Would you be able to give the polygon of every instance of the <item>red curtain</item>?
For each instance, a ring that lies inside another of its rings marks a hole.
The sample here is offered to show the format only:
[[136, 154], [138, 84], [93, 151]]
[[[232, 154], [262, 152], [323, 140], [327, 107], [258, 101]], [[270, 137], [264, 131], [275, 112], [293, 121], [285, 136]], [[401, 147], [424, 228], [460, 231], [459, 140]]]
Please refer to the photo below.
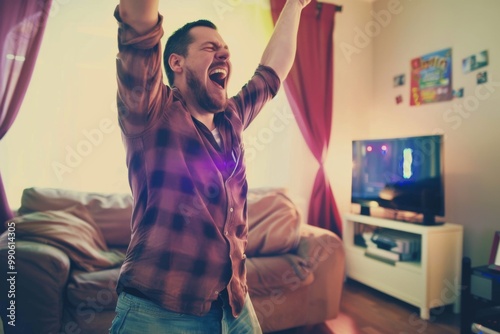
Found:
[[[17, 0], [15, 1], [0, 1], [0, 129], [0, 140], [3, 138], [13, 123], [18, 113], [29, 84], [33, 71], [51, 6], [52, 0]], [[13, 217], [6, 196], [4, 187], [0, 174], [0, 231], [5, 229], [4, 222]]]
[[[284, 88], [301, 132], [308, 146], [319, 164], [319, 168], [314, 183], [309, 204], [308, 223], [314, 225], [326, 228], [340, 235], [342, 231], [341, 219], [335, 202], [330, 184], [324, 168], [324, 164], [327, 154], [331, 131], [333, 108], [333, 36], [334, 22], [337, 6], [332, 4], [320, 3], [314, 0], [303, 9], [298, 34], [296, 57], [292, 68], [284, 84]], [[271, 0], [271, 12], [275, 24], [287, 0]]]

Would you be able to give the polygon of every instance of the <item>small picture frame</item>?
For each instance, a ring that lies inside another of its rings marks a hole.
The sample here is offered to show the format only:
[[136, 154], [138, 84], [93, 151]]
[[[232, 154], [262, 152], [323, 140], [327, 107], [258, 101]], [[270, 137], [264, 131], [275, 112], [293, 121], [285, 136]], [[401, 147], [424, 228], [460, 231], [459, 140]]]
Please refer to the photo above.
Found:
[[500, 271], [500, 246], [499, 248], [500, 240], [500, 231], [496, 231], [494, 235], [494, 236], [489, 262], [489, 269]]
[[395, 101], [396, 99], [396, 104], [401, 104], [403, 102], [403, 98], [401, 94], [400, 94], [396, 96]]
[[477, 84], [482, 84], [487, 82], [487, 72], [485, 71], [481, 72], [478, 72], [476, 76], [477, 80]]
[[456, 98], [463, 98], [464, 94], [464, 88], [459, 88], [461, 89], [453, 90], [453, 96]]
[[405, 75], [403, 74], [399, 74], [401, 75], [394, 76], [393, 81], [393, 83], [394, 87], [403, 86], [405, 83]]

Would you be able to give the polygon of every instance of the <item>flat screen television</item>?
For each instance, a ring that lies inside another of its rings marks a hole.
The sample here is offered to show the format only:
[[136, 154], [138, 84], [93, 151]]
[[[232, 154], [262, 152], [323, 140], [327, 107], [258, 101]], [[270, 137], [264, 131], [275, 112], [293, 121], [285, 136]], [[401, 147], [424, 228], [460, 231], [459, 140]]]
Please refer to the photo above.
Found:
[[351, 202], [361, 204], [361, 214], [370, 215], [370, 208], [375, 206], [397, 211], [408, 211], [423, 215], [420, 221], [414, 221], [426, 225], [437, 225], [436, 216], [444, 217], [445, 212], [444, 201], [443, 152], [443, 139], [441, 135], [378, 139], [356, 140], [352, 141], [352, 156], [353, 160], [352, 173], [352, 191]]

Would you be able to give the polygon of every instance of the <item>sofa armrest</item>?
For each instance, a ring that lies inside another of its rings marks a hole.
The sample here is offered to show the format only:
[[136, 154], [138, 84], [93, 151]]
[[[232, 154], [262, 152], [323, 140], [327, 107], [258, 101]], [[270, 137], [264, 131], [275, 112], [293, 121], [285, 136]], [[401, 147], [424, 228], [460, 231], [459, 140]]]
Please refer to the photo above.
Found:
[[246, 264], [247, 268], [247, 281], [251, 297], [260, 296], [266, 296], [281, 295], [292, 289], [292, 291], [310, 284], [314, 281], [314, 277], [310, 271], [305, 268], [306, 264], [303, 258], [290, 253], [286, 254], [264, 257], [249, 257]]
[[332, 260], [331, 257], [337, 257], [344, 258], [345, 256], [342, 240], [334, 233], [326, 229], [310, 225], [302, 224], [300, 230], [300, 240], [299, 245], [296, 250], [296, 254], [306, 260], [310, 269], [314, 271], [319, 266], [325, 261]]
[[[63, 304], [70, 268], [70, 259], [64, 252], [52, 246], [36, 242], [16, 240], [15, 245], [15, 273], [13, 281], [16, 285], [4, 284], [11, 275], [7, 276], [8, 243], [5, 232], [0, 238], [0, 266], [2, 270], [0, 276], [1, 283], [0, 290], [0, 295], [6, 297], [10, 291], [15, 290], [15, 296], [11, 295], [12, 298], [0, 298], [1, 315], [4, 323], [5, 333], [59, 333], [61, 329]], [[15, 300], [15, 327], [7, 323], [12, 320], [12, 316], [8, 317], [11, 311], [6, 315], [7, 309], [12, 300]]]
[[301, 237], [299, 245], [296, 252], [301, 257], [307, 260], [308, 266], [313, 273], [315, 278], [314, 283], [310, 285], [309, 296], [309, 300], [314, 300], [316, 304], [321, 304], [317, 311], [308, 313], [308, 324], [318, 323], [317, 319], [331, 319], [336, 317], [339, 312], [341, 295], [345, 276], [345, 252], [343, 243], [339, 236], [328, 230], [311, 225], [303, 224], [300, 229]]
[[324, 322], [337, 316], [339, 312], [345, 269], [345, 256], [343, 244], [340, 238], [331, 231], [302, 223], [299, 228], [299, 246], [289, 253], [268, 257], [249, 257], [247, 263], [247, 275], [250, 296], [262, 329], [264, 333], [280, 331], [285, 329], [306, 326]]

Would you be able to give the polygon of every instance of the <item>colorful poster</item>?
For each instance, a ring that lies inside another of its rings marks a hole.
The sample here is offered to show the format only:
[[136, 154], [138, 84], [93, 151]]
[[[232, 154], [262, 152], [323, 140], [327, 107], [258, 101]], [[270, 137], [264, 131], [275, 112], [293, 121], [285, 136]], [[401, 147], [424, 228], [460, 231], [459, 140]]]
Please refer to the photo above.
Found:
[[413, 106], [428, 103], [439, 102], [453, 99], [452, 80], [452, 53], [451, 48], [428, 54], [412, 60], [411, 65], [410, 105]]

